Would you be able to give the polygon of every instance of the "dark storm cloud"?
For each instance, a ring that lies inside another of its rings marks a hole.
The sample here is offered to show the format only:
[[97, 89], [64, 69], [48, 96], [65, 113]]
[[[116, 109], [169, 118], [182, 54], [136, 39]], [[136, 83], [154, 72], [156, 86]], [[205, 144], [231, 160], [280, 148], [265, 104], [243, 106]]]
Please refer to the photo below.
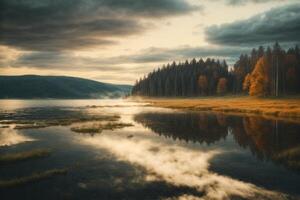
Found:
[[142, 63], [165, 62], [170, 62], [174, 60], [181, 61], [185, 61], [186, 59], [211, 57], [222, 58], [236, 57], [243, 53], [250, 51], [250, 49], [248, 48], [230, 47], [226, 46], [220, 47], [213, 47], [209, 46], [205, 47], [191, 47], [187, 46], [173, 49], [159, 48], [150, 48], [145, 50], [139, 54], [127, 56], [114, 57], [116, 58], [110, 60], [113, 60], [116, 62], [123, 62]]
[[46, 23], [30, 24], [23, 26], [14, 26], [4, 23], [2, 25], [0, 37], [4, 39], [0, 41], [1, 44], [11, 46], [18, 47], [29, 50], [46, 51], [50, 51], [68, 49], [78, 49], [89, 46], [98, 45], [110, 45], [115, 43], [113, 40], [107, 39], [107, 36], [115, 36], [128, 35], [142, 30], [142, 26], [137, 24], [135, 21], [129, 20], [100, 19], [88, 22], [74, 22], [70, 23], [60, 22]]
[[199, 9], [199, 7], [192, 6], [189, 4], [184, 0], [100, 0], [101, 4], [113, 9], [119, 9], [124, 12], [127, 13], [134, 15], [149, 17], [153, 18], [154, 17], [160, 17], [172, 15], [184, 14], [189, 12], [195, 10]]
[[255, 16], [248, 19], [218, 26], [213, 26], [206, 29], [206, 34], [208, 41], [218, 44], [227, 45], [256, 45], [260, 44], [273, 43], [276, 41], [283, 43], [286, 42], [291, 43], [300, 42], [300, 4], [294, 4], [287, 6], [276, 8], [261, 14]]
[[[130, 69], [122, 67], [123, 64], [148, 65], [152, 65], [153, 68], [156, 63], [164, 63], [171, 62], [174, 60], [183, 62], [187, 59], [196, 58], [202, 58], [211, 57], [223, 59], [226, 58], [230, 64], [242, 53], [246, 53], [250, 52], [250, 48], [230, 47], [192, 47], [186, 46], [173, 49], [161, 48], [151, 48], [143, 50], [140, 53], [123, 56], [119, 56], [104, 58], [95, 58], [79, 57], [67, 52], [40, 52], [28, 53], [21, 56], [10, 66], [15, 67], [20, 67], [24, 66], [32, 68], [43, 69], [48, 69], [75, 70], [79, 71], [92, 70], [119, 71], [127, 71]], [[139, 67], [140, 69], [130, 67], [131, 71], [144, 71], [143, 67]]]
[[225, 1], [227, 4], [236, 6], [239, 5], [246, 5], [248, 3], [261, 3], [276, 2], [283, 2], [288, 0], [225, 0]]
[[28, 50], [45, 51], [53, 51], [58, 50], [73, 49], [96, 45], [110, 45], [115, 43], [115, 39], [124, 36], [138, 33], [145, 30], [144, 23], [140, 22], [144, 19], [150, 19], [176, 15], [188, 13], [199, 8], [193, 7], [184, 0], [86, 0], [42, 0], [38, 1], [32, 0], [2, 0], [0, 7], [1, 14], [0, 23], [0, 44], [16, 47]]

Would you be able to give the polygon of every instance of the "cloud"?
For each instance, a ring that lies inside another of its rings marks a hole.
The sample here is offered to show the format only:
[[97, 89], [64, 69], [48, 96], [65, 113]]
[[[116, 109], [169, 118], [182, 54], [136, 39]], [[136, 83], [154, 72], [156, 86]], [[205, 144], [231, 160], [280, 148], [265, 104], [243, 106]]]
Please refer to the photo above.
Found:
[[144, 50], [137, 54], [124, 56], [120, 56], [108, 59], [111, 61], [111, 64], [118, 64], [126, 62], [129, 63], [159, 63], [166, 62], [179, 61], [183, 62], [188, 59], [196, 58], [197, 59], [201, 58], [212, 57], [217, 59], [230, 58], [236, 58], [242, 53], [246, 53], [250, 51], [250, 48], [244, 47], [245, 48], [240, 47], [218, 46], [208, 46], [198, 47], [182, 46], [184, 47], [170, 48], [160, 48], [152, 47]]
[[[57, 51], [90, 47], [91, 46], [105, 46], [115, 44], [118, 38], [139, 33], [146, 30], [144, 21], [177, 15], [186, 14], [200, 8], [191, 5], [184, 0], [154, 0], [150, 1], [146, 0], [60, 0], [54, 1], [50, 0], [32, 1], [4, 0], [1, 3], [1, 8], [0, 44], [11, 46], [27, 50], [44, 51]], [[149, 22], [146, 26], [149, 27]]]
[[149, 17], [151, 18], [156, 17], [160, 17], [176, 15], [183, 14], [199, 9], [200, 7], [190, 5], [184, 0], [150, 0], [152, 1], [146, 0], [102, 0], [101, 3], [106, 6], [110, 8], [116, 9], [120, 9], [121, 11], [135, 15]]
[[255, 16], [245, 20], [238, 21], [231, 23], [218, 26], [212, 26], [207, 28], [205, 32], [208, 41], [216, 44], [227, 45], [244, 45], [249, 46], [265, 44], [269, 43], [273, 43], [276, 41], [283, 43], [285, 42], [290, 43], [296, 43], [300, 41], [300, 11], [300, 4], [295, 4], [272, 9], [264, 13]]
[[11, 65], [17, 60], [19, 59], [19, 58], [22, 54], [23, 53], [13, 48], [8, 48], [10, 47], [0, 45], [0, 68], [3, 67], [7, 67]]
[[226, 3], [233, 6], [237, 6], [244, 5], [250, 3], [262, 3], [277, 2], [283, 2], [288, 0], [225, 0]]
[[[149, 67], [142, 67], [145, 66], [152, 66], [152, 68], [157, 67], [157, 65], [166, 64], [167, 62], [178, 61], [184, 62], [185, 60], [195, 58], [199, 59], [200, 58], [212, 57], [218, 59], [226, 59], [233, 62], [241, 53], [246, 53], [250, 52], [250, 48], [246, 48], [223, 46], [210, 46], [198, 47], [182, 46], [184, 47], [170, 48], [161, 48], [153, 47], [142, 50], [135, 54], [102, 58], [94, 57], [86, 57], [75, 55], [70, 52], [55, 52], [51, 51], [41, 52], [33, 52], [25, 53], [19, 56], [14, 60], [9, 63], [7, 61], [5, 64], [16, 68], [21, 67], [25, 67], [41, 69], [70, 70], [84, 71], [89, 70], [96, 70], [118, 72], [144, 73], [149, 71]], [[131, 64], [131, 68], [127, 66]], [[138, 67], [134, 67], [135, 65], [139, 65]], [[3, 64], [2, 68], [6, 66]]]

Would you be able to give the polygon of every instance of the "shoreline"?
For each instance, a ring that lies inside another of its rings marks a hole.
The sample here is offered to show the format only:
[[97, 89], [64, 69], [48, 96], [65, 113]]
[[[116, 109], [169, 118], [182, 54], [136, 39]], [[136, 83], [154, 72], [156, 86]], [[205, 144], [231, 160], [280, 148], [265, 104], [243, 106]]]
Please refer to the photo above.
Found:
[[274, 98], [269, 98], [241, 97], [235, 97], [211, 97], [189, 98], [158, 98], [136, 97], [131, 98], [132, 101], [149, 103], [151, 106], [175, 109], [194, 111], [204, 111], [209, 112], [220, 113], [228, 115], [251, 116], [263, 117], [269, 119], [287, 121], [295, 123], [300, 123], [300, 99], [297, 95], [296, 97], [290, 96], [283, 98], [276, 99]]

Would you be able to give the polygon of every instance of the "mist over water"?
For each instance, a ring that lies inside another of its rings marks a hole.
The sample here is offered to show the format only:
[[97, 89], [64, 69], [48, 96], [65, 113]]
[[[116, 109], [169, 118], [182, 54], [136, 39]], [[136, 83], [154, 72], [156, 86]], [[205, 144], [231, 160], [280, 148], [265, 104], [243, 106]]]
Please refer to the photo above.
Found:
[[[18, 199], [22, 198], [39, 199], [222, 199], [300, 199], [300, 125], [281, 121], [275, 121], [259, 117], [245, 117], [231, 116], [202, 112], [186, 112], [152, 107], [142, 104], [120, 100], [16, 100], [0, 100], [0, 126], [6, 128], [0, 128], [0, 195], [5, 199]], [[111, 130], [104, 130], [100, 133], [89, 134], [72, 132], [71, 128], [81, 124], [98, 123], [102, 116], [119, 116], [118, 122], [133, 124], [132, 126]], [[50, 156], [30, 155], [30, 159], [15, 159], [15, 154], [25, 152], [33, 152], [37, 149], [46, 149], [50, 151]], [[25, 123], [30, 125], [44, 123], [44, 127], [35, 128], [13, 129], [18, 125]], [[14, 158], [13, 162], [5, 163], [3, 157]], [[53, 171], [45, 178], [40, 178], [44, 173], [49, 173], [49, 169]], [[60, 173], [63, 168], [68, 173]], [[39, 172], [39, 178], [33, 175]], [[45, 120], [52, 123], [45, 124]]]

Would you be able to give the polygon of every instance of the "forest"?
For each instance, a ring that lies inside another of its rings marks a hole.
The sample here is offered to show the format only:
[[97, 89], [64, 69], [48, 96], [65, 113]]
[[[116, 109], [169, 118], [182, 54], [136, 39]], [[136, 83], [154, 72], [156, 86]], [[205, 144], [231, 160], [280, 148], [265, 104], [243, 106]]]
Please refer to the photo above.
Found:
[[225, 60], [214, 59], [210, 58], [197, 60], [195, 59], [188, 61], [164, 65], [150, 73], [136, 82], [132, 89], [133, 96], [181, 97], [210, 96], [232, 94], [248, 94], [252, 96], [277, 96], [300, 94], [300, 51], [297, 45], [286, 50], [276, 42], [273, 46], [265, 48], [261, 46], [257, 49], [253, 49], [250, 54], [241, 54], [236, 63], [230, 68]]

